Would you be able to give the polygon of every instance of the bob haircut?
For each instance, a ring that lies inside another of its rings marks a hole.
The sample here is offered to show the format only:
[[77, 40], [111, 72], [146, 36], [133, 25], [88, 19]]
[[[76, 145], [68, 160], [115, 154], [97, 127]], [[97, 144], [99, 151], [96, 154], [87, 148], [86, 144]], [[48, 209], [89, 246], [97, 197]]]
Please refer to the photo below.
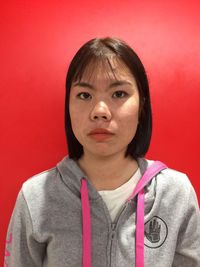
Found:
[[81, 47], [77, 52], [71, 62], [68, 69], [66, 80], [65, 116], [65, 129], [68, 146], [69, 157], [77, 161], [83, 154], [83, 147], [76, 138], [72, 129], [69, 108], [70, 90], [73, 82], [76, 82], [81, 80], [88, 66], [92, 66], [93, 71], [95, 68], [95, 64], [101, 62], [110, 67], [113, 73], [110, 61], [109, 60], [114, 56], [119, 62], [123, 63], [127, 66], [134, 77], [135, 78], [139, 93], [139, 121], [136, 133], [126, 150], [125, 157], [130, 156], [135, 159], [139, 157], [144, 157], [149, 147], [152, 131], [152, 116], [148, 81], [145, 69], [140, 59], [130, 46], [122, 40], [117, 38], [105, 37], [107, 38], [95, 38], [90, 40]]

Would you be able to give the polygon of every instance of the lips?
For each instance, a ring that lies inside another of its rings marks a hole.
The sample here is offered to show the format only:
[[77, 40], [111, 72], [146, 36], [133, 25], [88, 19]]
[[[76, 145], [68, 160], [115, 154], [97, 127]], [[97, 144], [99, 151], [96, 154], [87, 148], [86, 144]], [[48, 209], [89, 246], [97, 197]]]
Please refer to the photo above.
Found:
[[113, 133], [106, 129], [100, 128], [96, 129], [95, 129], [90, 132], [89, 135], [100, 134], [109, 134], [113, 135]]
[[96, 141], [104, 141], [110, 138], [114, 135], [113, 133], [106, 129], [98, 128], [100, 129], [95, 129], [90, 132], [89, 135], [90, 137]]

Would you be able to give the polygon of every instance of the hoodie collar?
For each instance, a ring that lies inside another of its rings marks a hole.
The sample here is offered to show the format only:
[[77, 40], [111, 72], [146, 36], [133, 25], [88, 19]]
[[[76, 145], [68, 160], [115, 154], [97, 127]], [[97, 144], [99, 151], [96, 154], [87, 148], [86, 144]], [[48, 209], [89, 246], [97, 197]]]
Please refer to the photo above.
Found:
[[81, 181], [83, 177], [84, 177], [87, 182], [88, 193], [89, 199], [94, 200], [101, 198], [97, 191], [91, 183], [89, 179], [85, 173], [84, 173], [75, 160], [71, 159], [67, 156], [66, 156], [57, 164], [57, 168], [63, 180], [67, 187], [69, 187], [72, 192], [78, 196], [80, 196], [81, 186]]
[[[65, 156], [57, 165], [57, 168], [66, 186], [70, 188], [70, 190], [78, 196], [80, 196], [81, 185], [81, 181], [83, 177], [84, 177], [87, 182], [88, 192], [89, 199], [94, 200], [101, 198], [101, 197], [98, 193], [98, 192], [94, 187], [85, 173], [84, 173], [75, 160], [69, 158], [69, 156]], [[142, 176], [146, 170], [153, 162], [154, 161], [150, 161], [143, 158], [138, 158], [137, 160]]]

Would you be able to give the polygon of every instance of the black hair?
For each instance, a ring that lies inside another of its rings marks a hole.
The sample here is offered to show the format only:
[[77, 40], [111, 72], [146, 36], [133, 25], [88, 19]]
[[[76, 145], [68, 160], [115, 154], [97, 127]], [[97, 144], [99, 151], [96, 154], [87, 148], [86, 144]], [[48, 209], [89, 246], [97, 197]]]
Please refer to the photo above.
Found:
[[109, 63], [109, 57], [113, 55], [127, 66], [134, 77], [136, 81], [139, 93], [140, 108], [139, 117], [139, 122], [136, 133], [126, 150], [125, 157], [130, 156], [135, 159], [139, 157], [144, 157], [148, 150], [152, 133], [152, 116], [150, 98], [148, 79], [143, 65], [139, 57], [127, 43], [120, 39], [116, 38], [107, 37], [105, 38], [95, 38], [90, 40], [81, 47], [77, 52], [71, 62], [68, 69], [66, 80], [65, 116], [65, 127], [69, 157], [73, 159], [78, 160], [83, 154], [83, 146], [79, 142], [73, 133], [69, 109], [70, 90], [73, 82], [81, 79], [87, 67], [93, 62], [106, 61]]

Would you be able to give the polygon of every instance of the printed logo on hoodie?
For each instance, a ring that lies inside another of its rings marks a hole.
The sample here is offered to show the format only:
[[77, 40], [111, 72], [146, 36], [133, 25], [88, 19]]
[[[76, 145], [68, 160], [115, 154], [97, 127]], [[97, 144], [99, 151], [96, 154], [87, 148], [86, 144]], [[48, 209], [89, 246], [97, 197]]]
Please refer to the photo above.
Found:
[[166, 222], [162, 219], [157, 216], [155, 216], [145, 224], [145, 241], [144, 239], [145, 246], [149, 247], [150, 248], [158, 248], [163, 245], [167, 237], [168, 233], [168, 228]]
[[4, 267], [8, 267], [9, 266], [6, 260], [8, 256], [9, 257], [10, 257], [10, 253], [7, 247], [8, 245], [12, 243], [12, 233], [10, 233], [9, 237], [10, 238], [6, 240], [6, 244], [5, 255]]

